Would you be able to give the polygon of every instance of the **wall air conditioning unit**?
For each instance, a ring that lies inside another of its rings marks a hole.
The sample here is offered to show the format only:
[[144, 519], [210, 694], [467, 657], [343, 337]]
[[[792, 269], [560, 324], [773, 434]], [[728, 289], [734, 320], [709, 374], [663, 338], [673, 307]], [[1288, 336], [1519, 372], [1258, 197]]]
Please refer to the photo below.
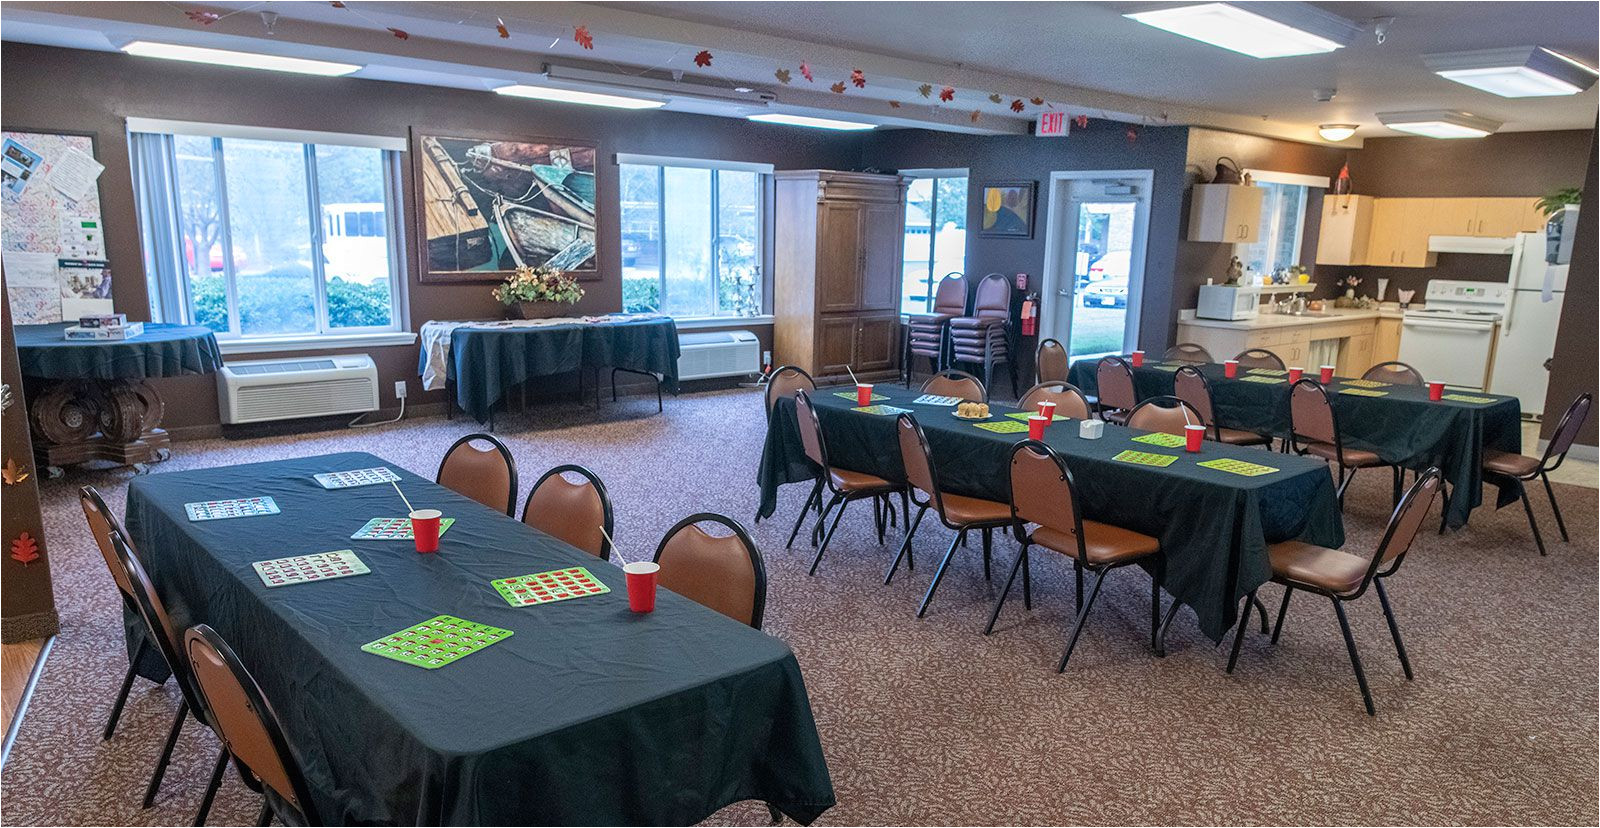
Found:
[[217, 376], [222, 423], [237, 424], [374, 411], [379, 408], [378, 377], [374, 362], [368, 354], [358, 354], [315, 358], [227, 361]]
[[760, 374], [760, 345], [755, 333], [745, 330], [734, 331], [681, 333], [679, 337], [680, 351], [678, 370], [680, 380], [684, 380]]

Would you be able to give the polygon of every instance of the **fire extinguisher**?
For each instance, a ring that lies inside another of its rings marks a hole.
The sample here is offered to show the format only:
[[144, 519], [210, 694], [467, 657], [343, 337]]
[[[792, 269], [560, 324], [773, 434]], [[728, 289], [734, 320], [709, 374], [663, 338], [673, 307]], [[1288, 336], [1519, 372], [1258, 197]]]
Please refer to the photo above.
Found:
[[1028, 293], [1022, 304], [1020, 313], [1021, 317], [1021, 333], [1025, 336], [1032, 336], [1036, 334], [1037, 321], [1038, 293]]

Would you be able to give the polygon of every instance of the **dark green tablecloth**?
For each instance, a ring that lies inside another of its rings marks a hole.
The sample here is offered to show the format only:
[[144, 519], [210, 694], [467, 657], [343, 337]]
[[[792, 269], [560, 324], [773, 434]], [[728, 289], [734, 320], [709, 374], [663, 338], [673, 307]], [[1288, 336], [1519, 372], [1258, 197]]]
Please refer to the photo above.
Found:
[[[737, 800], [769, 801], [798, 821], [809, 822], [836, 802], [797, 661], [782, 642], [664, 590], [652, 615], [636, 615], [627, 609], [625, 578], [619, 569], [371, 455], [352, 453], [136, 478], [130, 486], [127, 525], [178, 627], [207, 622], [231, 643], [275, 705], [310, 781], [320, 816], [330, 824], [690, 824]], [[359, 651], [360, 645], [442, 613], [510, 629], [515, 635], [446, 667], [429, 671]], [[440, 554], [418, 555], [409, 541], [353, 541], [348, 538], [370, 518], [405, 514], [391, 486], [323, 491], [313, 473], [380, 466], [394, 468], [415, 507], [440, 509], [458, 521], [442, 536]], [[612, 589], [611, 593], [539, 606], [511, 608], [489, 585], [490, 580], [582, 564]], [[373, 569], [369, 575], [266, 589], [251, 567], [254, 560], [351, 548]], [[185, 519], [185, 502], [258, 495], [275, 497], [280, 515], [198, 522]]]
[[186, 326], [158, 323], [145, 323], [142, 335], [130, 340], [67, 340], [63, 338], [68, 322], [44, 325], [20, 325], [15, 328], [16, 342], [22, 376], [43, 379], [143, 379], [216, 372], [223, 366], [220, 351], [212, 330], [202, 326]]
[[[1330, 393], [1345, 446], [1377, 452], [1384, 461], [1419, 470], [1438, 465], [1451, 491], [1445, 520], [1452, 529], [1465, 525], [1473, 509], [1482, 504], [1482, 460], [1486, 448], [1518, 454], [1521, 450], [1520, 402], [1514, 398], [1461, 389], [1447, 389], [1447, 393], [1461, 393], [1495, 400], [1481, 404], [1445, 400], [1430, 402], [1426, 387], [1395, 385], [1371, 390], [1386, 391], [1386, 396], [1374, 397], [1337, 393], [1343, 385], [1337, 377]], [[1275, 385], [1226, 378], [1221, 364], [1197, 364], [1212, 388], [1214, 412], [1220, 425], [1283, 437], [1289, 433], [1289, 384], [1285, 376]], [[1149, 363], [1133, 370], [1138, 399], [1174, 393], [1174, 363]], [[1097, 394], [1096, 360], [1080, 360], [1072, 365], [1068, 380], [1089, 394]], [[1514, 489], [1501, 489], [1500, 506], [1516, 498]], [[1240, 368], [1239, 377], [1250, 376], [1248, 369]]]
[[[622, 322], [578, 323], [538, 327], [500, 328], [459, 327], [452, 332], [449, 367], [458, 406], [481, 423], [488, 420], [496, 403], [513, 387], [531, 378], [594, 368], [613, 367], [661, 375], [664, 388], [676, 393], [680, 350], [675, 323], [669, 317]], [[419, 372], [426, 372], [426, 350], [419, 359]]]
[[[1158, 537], [1167, 558], [1166, 592], [1197, 612], [1203, 632], [1216, 641], [1235, 623], [1238, 599], [1270, 578], [1267, 544], [1295, 538], [1334, 548], [1343, 545], [1343, 528], [1331, 476], [1324, 462], [1208, 442], [1200, 455], [1130, 441], [1142, 432], [1109, 425], [1099, 441], [1078, 438], [1078, 421], [1066, 421], [1047, 429], [1045, 440], [1067, 458], [1088, 517]], [[943, 485], [954, 493], [1009, 502], [1009, 450], [1027, 434], [995, 434], [953, 417], [951, 407], [911, 404], [920, 393], [880, 384], [875, 392], [890, 397], [886, 404], [913, 410], [929, 440]], [[821, 389], [813, 395], [832, 461], [841, 467], [903, 481], [894, 417], [853, 412], [854, 400], [835, 396], [837, 389]], [[778, 485], [805, 479], [812, 474], [799, 441], [793, 399], [779, 399], [774, 407], [758, 476], [763, 517], [773, 514]], [[1238, 458], [1279, 468], [1275, 474], [1247, 477], [1197, 466], [1199, 460]], [[1165, 469], [1138, 465], [1110, 459], [1125, 449], [1181, 455]], [[997, 415], [1014, 409], [992, 404]]]

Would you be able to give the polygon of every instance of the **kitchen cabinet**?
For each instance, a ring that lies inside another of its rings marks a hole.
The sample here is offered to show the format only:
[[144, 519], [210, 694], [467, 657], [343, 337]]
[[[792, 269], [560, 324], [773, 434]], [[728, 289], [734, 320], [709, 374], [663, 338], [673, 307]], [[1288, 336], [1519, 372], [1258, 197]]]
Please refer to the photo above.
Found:
[[1537, 199], [1529, 197], [1485, 197], [1481, 198], [1446, 198], [1430, 199], [1433, 203], [1433, 212], [1428, 221], [1432, 235], [1442, 235], [1493, 238], [1508, 238], [1519, 232], [1534, 232], [1542, 229], [1545, 223], [1543, 215], [1536, 207]]
[[1254, 243], [1259, 240], [1260, 225], [1264, 191], [1257, 187], [1239, 184], [1194, 184], [1191, 194], [1187, 240], [1236, 244], [1241, 243]]
[[[1360, 376], [1375, 363], [1396, 357], [1380, 355], [1379, 347], [1398, 349], [1399, 319], [1384, 319], [1369, 311], [1359, 315], [1303, 318], [1265, 316], [1257, 320], [1226, 322], [1185, 318], [1177, 323], [1177, 340], [1202, 345], [1220, 362], [1251, 348], [1262, 348], [1277, 354], [1287, 366], [1300, 367], [1313, 376], [1324, 360], [1332, 361], [1339, 376]], [[1387, 324], [1394, 344], [1383, 343], [1377, 327]]]
[[1371, 227], [1365, 263], [1372, 266], [1421, 268], [1435, 266], [1437, 255], [1428, 251], [1428, 237], [1435, 234], [1432, 223], [1437, 199], [1417, 198], [1381, 198], [1374, 201]]
[[1380, 317], [1377, 321], [1374, 335], [1372, 353], [1372, 364], [1399, 360], [1401, 330], [1401, 318]]
[[[1375, 336], [1369, 332], [1344, 337], [1339, 348], [1336, 366], [1336, 373], [1341, 376], [1358, 377], [1374, 364], [1373, 357]], [[1371, 329], [1370, 324], [1367, 329]]]
[[1315, 264], [1334, 265], [1365, 265], [1370, 239], [1375, 199], [1370, 196], [1329, 194], [1323, 197], [1322, 215]]

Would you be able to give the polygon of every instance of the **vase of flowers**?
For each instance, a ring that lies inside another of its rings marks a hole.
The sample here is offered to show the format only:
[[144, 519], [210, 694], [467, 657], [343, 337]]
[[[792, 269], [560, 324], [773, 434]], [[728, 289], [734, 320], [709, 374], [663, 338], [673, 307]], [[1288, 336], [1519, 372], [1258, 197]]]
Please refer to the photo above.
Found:
[[509, 317], [525, 319], [548, 318], [562, 315], [583, 296], [584, 292], [573, 275], [545, 266], [521, 266], [492, 291], [494, 298], [507, 306]]

